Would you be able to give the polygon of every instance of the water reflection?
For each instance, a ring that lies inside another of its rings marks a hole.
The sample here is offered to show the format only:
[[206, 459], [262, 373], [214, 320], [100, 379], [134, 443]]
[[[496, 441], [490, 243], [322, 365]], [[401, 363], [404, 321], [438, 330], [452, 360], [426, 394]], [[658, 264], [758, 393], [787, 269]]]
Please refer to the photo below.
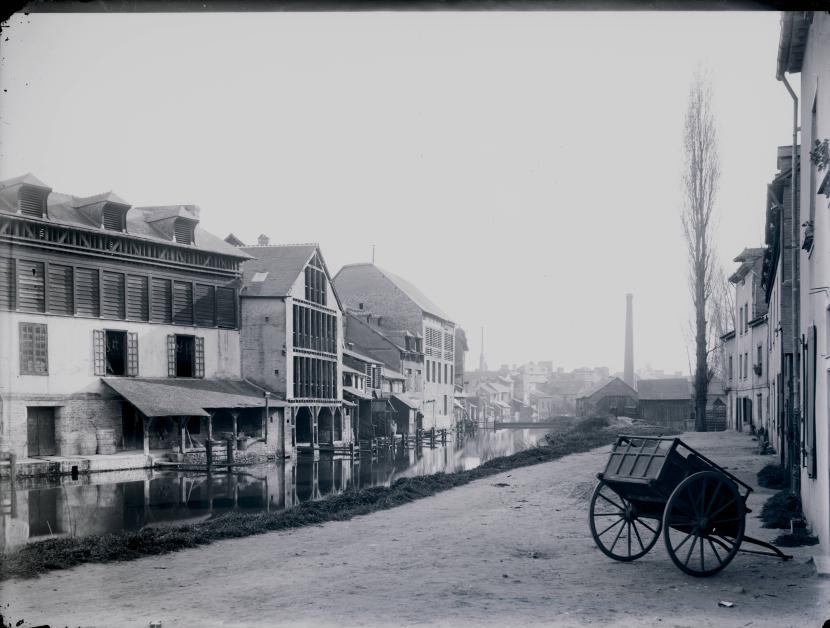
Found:
[[8, 482], [0, 483], [0, 550], [7, 551], [25, 543], [50, 537], [87, 535], [197, 522], [228, 511], [279, 511], [301, 503], [358, 488], [390, 484], [398, 478], [471, 469], [491, 458], [516, 452], [534, 445], [544, 433], [537, 430], [506, 430], [487, 432], [442, 446], [400, 449], [375, 458], [356, 459], [324, 457], [316, 461], [309, 457], [237, 468], [230, 472], [219, 467], [211, 473], [143, 470], [96, 473], [73, 480], [68, 476], [56, 479], [20, 479], [13, 491]]

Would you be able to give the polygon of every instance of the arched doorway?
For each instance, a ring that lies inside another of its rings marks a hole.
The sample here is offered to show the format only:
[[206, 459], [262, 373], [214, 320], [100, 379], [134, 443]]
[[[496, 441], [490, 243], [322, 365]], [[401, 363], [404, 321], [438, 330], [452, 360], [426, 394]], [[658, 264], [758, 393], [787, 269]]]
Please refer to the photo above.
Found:
[[331, 409], [328, 407], [324, 407], [320, 409], [318, 416], [318, 428], [319, 442], [322, 443], [329, 444], [333, 442], [333, 417]]
[[340, 408], [336, 408], [334, 415], [334, 441], [343, 441], [343, 418], [342, 413]]
[[313, 419], [311, 411], [308, 407], [303, 406], [296, 411], [296, 439], [298, 444], [313, 444]]

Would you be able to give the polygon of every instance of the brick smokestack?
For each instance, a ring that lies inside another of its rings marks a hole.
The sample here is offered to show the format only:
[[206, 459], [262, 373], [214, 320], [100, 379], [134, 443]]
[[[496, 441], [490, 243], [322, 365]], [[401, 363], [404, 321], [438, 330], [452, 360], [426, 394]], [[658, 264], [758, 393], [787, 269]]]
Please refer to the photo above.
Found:
[[624, 370], [624, 381], [633, 388], [635, 387], [634, 374], [633, 336], [633, 295], [629, 292], [626, 297], [625, 347]]

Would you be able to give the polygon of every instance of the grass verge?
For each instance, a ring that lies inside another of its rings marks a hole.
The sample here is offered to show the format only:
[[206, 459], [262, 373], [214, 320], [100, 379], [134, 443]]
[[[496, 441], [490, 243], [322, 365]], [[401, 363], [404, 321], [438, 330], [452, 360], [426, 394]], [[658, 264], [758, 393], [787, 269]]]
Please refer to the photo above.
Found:
[[583, 452], [614, 442], [617, 432], [640, 435], [675, 434], [667, 428], [648, 426], [607, 426], [605, 419], [585, 419], [575, 424], [571, 429], [550, 439], [548, 444], [490, 460], [474, 469], [448, 474], [443, 473], [399, 479], [388, 487], [379, 486], [347, 492], [318, 501], [308, 502], [284, 511], [271, 513], [226, 513], [200, 523], [170, 528], [150, 528], [99, 535], [51, 539], [26, 545], [3, 557], [0, 567], [0, 580], [12, 578], [31, 578], [50, 571], [64, 569], [83, 564], [132, 560], [212, 543], [222, 539], [246, 537], [271, 531], [291, 529], [333, 521], [340, 521], [405, 504], [492, 475], [516, 468], [555, 460], [569, 454]]

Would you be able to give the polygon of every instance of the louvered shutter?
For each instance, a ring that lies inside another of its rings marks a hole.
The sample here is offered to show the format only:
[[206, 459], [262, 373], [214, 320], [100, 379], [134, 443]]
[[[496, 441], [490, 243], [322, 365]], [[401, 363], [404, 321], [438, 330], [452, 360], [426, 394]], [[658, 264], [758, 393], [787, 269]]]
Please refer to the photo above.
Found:
[[192, 244], [193, 238], [193, 225], [188, 221], [177, 219], [176, 218], [174, 228], [174, 237], [176, 242], [182, 244]]
[[218, 327], [235, 329], [237, 326], [236, 303], [236, 294], [234, 289], [230, 288], [216, 288], [217, 314], [217, 323]]
[[14, 309], [14, 261], [10, 258], [0, 258], [0, 309], [10, 310]]
[[196, 337], [195, 342], [194, 376], [195, 378], [204, 378], [205, 374], [204, 341], [204, 337]]
[[171, 280], [152, 278], [151, 283], [151, 295], [150, 320], [154, 322], [171, 323], [172, 300]]
[[86, 268], [77, 268], [75, 274], [75, 308], [76, 314], [95, 317], [99, 317], [99, 275], [98, 270]]
[[178, 324], [189, 325], [193, 325], [193, 285], [187, 282], [173, 281], [173, 322]]
[[806, 375], [806, 397], [804, 406], [805, 414], [805, 446], [806, 464], [809, 477], [813, 478], [817, 477], [816, 431], [816, 372], [817, 344], [817, 329], [814, 324], [808, 331], [808, 345], [805, 352], [807, 362]]
[[143, 276], [127, 275], [127, 299], [126, 308], [127, 318], [133, 320], [147, 321], [149, 318], [149, 307], [148, 278]]
[[102, 314], [104, 317], [121, 320], [125, 318], [125, 277], [123, 273], [117, 273], [105, 271], [102, 274]]
[[24, 187], [19, 191], [19, 205], [21, 214], [39, 218], [43, 217], [45, 206], [45, 197], [42, 191]]
[[73, 271], [71, 266], [50, 263], [48, 271], [49, 283], [48, 291], [49, 295], [49, 311], [53, 313], [60, 314], [70, 315], [74, 314], [73, 279]]
[[176, 339], [175, 335], [168, 335], [167, 340], [168, 373], [168, 377], [176, 377]]
[[41, 313], [45, 311], [45, 296], [44, 263], [35, 261], [17, 260], [17, 307], [20, 311]]
[[103, 211], [102, 218], [102, 225], [106, 230], [123, 231], [123, 210], [119, 208], [111, 206], [106, 206]]
[[138, 376], [139, 370], [138, 337], [137, 332], [128, 332], [127, 337], [127, 376], [134, 377]]
[[94, 374], [97, 376], [106, 376], [105, 355], [106, 344], [105, 341], [105, 332], [102, 330], [93, 330], [93, 358]]
[[211, 327], [215, 325], [215, 289], [213, 286], [201, 284], [195, 284], [195, 325]]

